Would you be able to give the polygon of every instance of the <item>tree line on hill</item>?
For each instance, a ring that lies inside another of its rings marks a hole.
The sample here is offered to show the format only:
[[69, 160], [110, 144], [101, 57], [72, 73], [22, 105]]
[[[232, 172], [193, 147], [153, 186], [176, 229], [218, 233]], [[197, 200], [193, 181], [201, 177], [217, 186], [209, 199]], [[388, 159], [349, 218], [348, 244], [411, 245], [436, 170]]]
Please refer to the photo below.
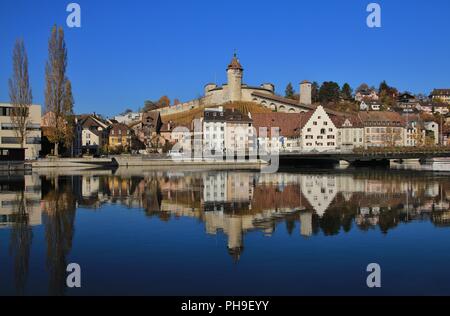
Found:
[[[325, 81], [320, 85], [316, 82], [312, 82], [311, 97], [313, 103], [319, 103], [333, 107], [339, 110], [349, 111], [350, 110], [356, 110], [358, 106], [355, 101], [353, 94], [353, 90], [348, 83], [344, 83], [341, 88], [338, 83], [332, 81]], [[380, 102], [381, 103], [387, 106], [392, 106], [396, 104], [396, 98], [398, 94], [398, 89], [387, 84], [385, 80], [379, 84], [379, 88], [371, 87], [367, 84], [363, 83], [355, 90], [355, 94], [365, 90], [372, 90], [377, 92]], [[299, 94], [295, 92], [292, 83], [288, 83], [285, 90], [285, 97], [296, 100], [299, 100]]]

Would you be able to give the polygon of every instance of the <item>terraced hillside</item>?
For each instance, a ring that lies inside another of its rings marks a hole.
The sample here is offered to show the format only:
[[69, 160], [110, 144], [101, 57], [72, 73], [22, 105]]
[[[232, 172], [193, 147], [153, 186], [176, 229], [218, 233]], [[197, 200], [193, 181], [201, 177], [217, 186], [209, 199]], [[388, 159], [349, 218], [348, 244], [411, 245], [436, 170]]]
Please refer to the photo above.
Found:
[[[205, 106], [199, 107], [186, 112], [168, 115], [162, 115], [162, 121], [167, 122], [172, 121], [177, 124], [181, 124], [185, 125], [191, 123], [193, 119], [202, 117]], [[245, 114], [250, 113], [252, 114], [257, 113], [268, 113], [273, 112], [269, 109], [265, 108], [260, 105], [256, 103], [250, 102], [235, 102], [222, 105], [225, 109], [229, 109], [233, 108], [238, 110]], [[218, 106], [207, 106], [207, 108], [220, 107]]]

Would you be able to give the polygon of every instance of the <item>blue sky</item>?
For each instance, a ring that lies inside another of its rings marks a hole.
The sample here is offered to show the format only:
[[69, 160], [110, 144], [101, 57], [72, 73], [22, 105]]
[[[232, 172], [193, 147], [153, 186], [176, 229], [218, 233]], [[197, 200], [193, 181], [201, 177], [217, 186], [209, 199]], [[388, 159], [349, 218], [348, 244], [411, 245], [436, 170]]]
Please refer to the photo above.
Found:
[[[47, 44], [51, 26], [55, 24], [64, 26], [69, 59], [68, 76], [72, 81], [76, 113], [94, 112], [111, 115], [121, 112], [125, 108], [138, 109], [146, 99], [157, 99], [164, 94], [185, 101], [201, 96], [204, 84], [215, 81], [220, 84], [226, 81], [225, 68], [236, 48], [245, 70], [244, 81], [253, 86], [267, 81], [275, 84], [277, 92], [283, 94], [287, 82], [293, 82], [295, 89], [301, 80], [349, 82], [353, 88], [364, 82], [376, 86], [384, 79], [401, 90], [428, 93], [434, 88], [450, 88], [450, 0], [387, 0], [383, 1], [345, 0], [290, 1], [284, 0], [229, 0], [225, 1], [179, 0], [122, 1], [116, 0], [77, 0], [81, 7], [82, 27], [69, 29], [65, 23], [68, 13], [64, 10], [71, 1], [55, 0], [28, 1], [24, 0], [0, 0], [0, 101], [9, 101], [7, 81], [11, 74], [11, 56], [15, 38], [24, 38], [29, 57], [31, 81], [35, 103], [44, 104], [44, 69], [47, 56]], [[380, 3], [382, 10], [382, 28], [372, 30], [366, 26], [366, 5], [371, 2]]]

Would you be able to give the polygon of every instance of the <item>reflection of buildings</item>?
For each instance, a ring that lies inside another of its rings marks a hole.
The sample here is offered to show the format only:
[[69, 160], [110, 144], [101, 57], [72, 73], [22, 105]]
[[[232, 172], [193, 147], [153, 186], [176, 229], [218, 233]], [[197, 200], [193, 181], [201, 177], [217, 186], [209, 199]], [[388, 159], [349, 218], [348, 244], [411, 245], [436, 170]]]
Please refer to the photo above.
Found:
[[40, 204], [41, 190], [39, 177], [31, 175], [26, 175], [24, 176], [0, 176], [0, 227], [10, 226], [18, 220], [18, 213], [24, 211], [26, 214], [28, 224], [32, 226], [42, 224], [42, 218]]
[[[285, 221], [289, 232], [296, 231], [302, 236], [312, 236], [322, 230], [326, 235], [339, 233], [341, 229], [350, 229], [353, 222], [362, 230], [378, 226], [385, 232], [396, 226], [399, 222], [425, 218], [437, 225], [450, 225], [449, 217], [450, 184], [442, 179], [418, 178], [406, 178], [401, 174], [390, 174], [382, 172], [326, 173], [289, 173], [261, 174], [249, 172], [161, 172], [155, 171], [140, 175], [128, 175], [124, 172], [119, 175], [98, 175], [94, 172], [65, 177], [70, 189], [68, 193], [72, 194], [78, 207], [91, 208], [99, 208], [106, 203], [122, 205], [126, 207], [145, 210], [146, 215], [158, 217], [162, 220], [169, 220], [173, 217], [185, 217], [196, 218], [204, 222], [207, 234], [224, 234], [227, 238], [227, 247], [233, 258], [238, 259], [244, 248], [245, 234], [251, 231], [261, 231], [267, 236], [272, 235], [277, 224]], [[34, 184], [39, 177], [30, 178], [26, 191], [30, 200], [39, 200], [40, 184]], [[5, 206], [14, 198], [5, 187], [0, 196], [2, 215], [11, 214], [11, 209], [5, 212]], [[52, 207], [45, 199], [40, 206], [47, 212]], [[40, 218], [40, 207], [32, 215]], [[40, 219], [31, 219], [29, 223], [40, 223]], [[50, 182], [50, 186], [56, 186], [58, 182]], [[3, 216], [3, 222], [8, 222], [7, 217]]]

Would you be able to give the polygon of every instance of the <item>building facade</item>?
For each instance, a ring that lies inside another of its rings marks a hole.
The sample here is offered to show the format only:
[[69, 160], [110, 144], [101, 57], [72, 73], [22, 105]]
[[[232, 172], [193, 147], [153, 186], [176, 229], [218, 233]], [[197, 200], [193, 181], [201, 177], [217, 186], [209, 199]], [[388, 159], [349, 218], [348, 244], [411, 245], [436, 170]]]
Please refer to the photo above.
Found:
[[332, 116], [331, 118], [333, 122], [337, 129], [337, 146], [339, 150], [351, 150], [355, 148], [359, 148], [364, 146], [364, 128], [361, 120], [358, 115], [348, 115], [344, 116]]
[[303, 151], [308, 152], [316, 151], [315, 152], [335, 151], [337, 148], [337, 129], [330, 117], [322, 106], [318, 106], [316, 110], [314, 111], [306, 122], [301, 122], [302, 129], [301, 132], [301, 147]]
[[126, 124], [120, 123], [114, 123], [108, 127], [108, 149], [111, 150], [122, 149], [126, 151], [131, 150], [132, 142], [132, 131]]
[[209, 108], [204, 110], [203, 127], [203, 141], [204, 153], [218, 154], [220, 153], [229, 155], [240, 154], [252, 154], [255, 148], [253, 127], [252, 120], [249, 116], [235, 109], [227, 109], [225, 110], [221, 107], [217, 108]]
[[94, 114], [90, 115], [80, 115], [77, 119], [77, 123], [79, 126], [75, 129], [79, 131], [78, 140], [81, 144], [82, 153], [91, 154], [99, 154], [102, 148], [106, 147], [108, 144], [108, 128], [110, 124]]
[[8, 103], [0, 103], [0, 146], [3, 150], [7, 150], [9, 148], [25, 148], [25, 159], [34, 159], [38, 158], [41, 150], [41, 105], [31, 105], [29, 108], [29, 112], [26, 138], [24, 144], [20, 145], [20, 139], [17, 130], [17, 126], [12, 122], [11, 113], [13, 110], [13, 105]]
[[360, 112], [359, 116], [364, 127], [364, 147], [388, 147], [403, 146], [405, 142], [405, 134], [406, 122], [401, 115], [395, 112], [380, 111], [378, 112]]
[[450, 104], [450, 89], [434, 89], [430, 96], [431, 97], [433, 101], [440, 101]]

